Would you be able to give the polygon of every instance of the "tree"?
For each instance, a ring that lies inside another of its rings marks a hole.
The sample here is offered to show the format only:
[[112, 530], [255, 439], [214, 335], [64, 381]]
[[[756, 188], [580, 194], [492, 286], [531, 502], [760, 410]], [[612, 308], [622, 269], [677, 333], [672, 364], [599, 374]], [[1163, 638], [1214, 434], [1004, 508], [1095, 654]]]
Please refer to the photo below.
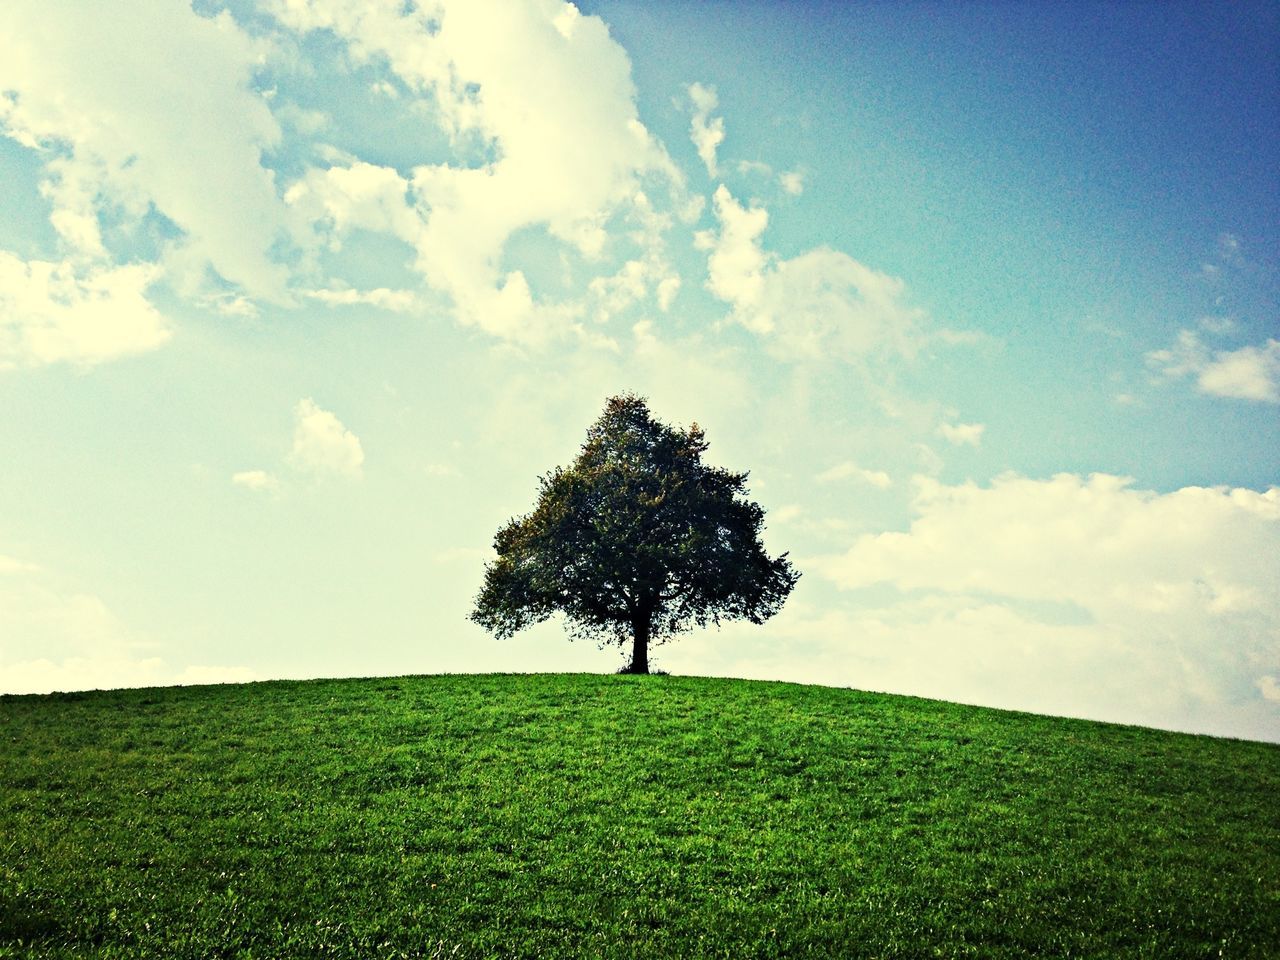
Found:
[[538, 501], [530, 515], [510, 520], [494, 537], [497, 559], [486, 565], [484, 583], [470, 618], [503, 639], [560, 611], [569, 623], [570, 637], [589, 637], [601, 643], [632, 644], [631, 660], [624, 672], [649, 673], [649, 648], [689, 629], [743, 618], [760, 624], [779, 610], [800, 576], [784, 554], [770, 559], [759, 540], [765, 512], [746, 498], [748, 475], [706, 465], [701, 458], [709, 446], [699, 425], [679, 430], [655, 421], [642, 397], [624, 395], [609, 399], [601, 417], [591, 426], [576, 461], [541, 477]]

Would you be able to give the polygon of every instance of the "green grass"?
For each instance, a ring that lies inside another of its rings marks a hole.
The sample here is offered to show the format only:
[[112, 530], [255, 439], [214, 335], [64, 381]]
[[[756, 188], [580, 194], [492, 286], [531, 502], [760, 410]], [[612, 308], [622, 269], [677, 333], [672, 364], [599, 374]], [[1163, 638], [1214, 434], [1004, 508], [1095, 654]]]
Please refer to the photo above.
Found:
[[866, 957], [1280, 957], [1280, 747], [814, 687], [692, 678], [574, 676], [435, 677], [261, 684], [0, 698], [0, 957], [400, 957], [581, 956]]

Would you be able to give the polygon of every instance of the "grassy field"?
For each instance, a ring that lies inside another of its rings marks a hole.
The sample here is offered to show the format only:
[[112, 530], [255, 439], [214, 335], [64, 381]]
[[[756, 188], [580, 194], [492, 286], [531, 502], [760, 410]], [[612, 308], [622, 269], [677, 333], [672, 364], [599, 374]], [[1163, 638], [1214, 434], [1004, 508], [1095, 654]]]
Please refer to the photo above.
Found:
[[0, 957], [806, 957], [1280, 957], [1280, 748], [817, 687], [689, 678], [566, 675], [441, 677], [299, 682], [0, 698]]

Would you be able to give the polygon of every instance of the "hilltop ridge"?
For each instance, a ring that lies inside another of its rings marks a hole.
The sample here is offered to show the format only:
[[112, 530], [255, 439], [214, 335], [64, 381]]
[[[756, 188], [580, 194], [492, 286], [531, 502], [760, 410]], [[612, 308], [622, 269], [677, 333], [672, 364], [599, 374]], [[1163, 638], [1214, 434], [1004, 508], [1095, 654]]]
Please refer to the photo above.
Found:
[[1280, 831], [1273, 811], [1280, 784], [1280, 746], [1030, 715], [856, 691], [752, 681], [564, 674], [443, 676], [263, 683], [0, 698], [0, 831], [8, 849], [0, 864], [0, 956], [866, 956], [870, 957], [1075, 955], [1140, 957], [1280, 955]]

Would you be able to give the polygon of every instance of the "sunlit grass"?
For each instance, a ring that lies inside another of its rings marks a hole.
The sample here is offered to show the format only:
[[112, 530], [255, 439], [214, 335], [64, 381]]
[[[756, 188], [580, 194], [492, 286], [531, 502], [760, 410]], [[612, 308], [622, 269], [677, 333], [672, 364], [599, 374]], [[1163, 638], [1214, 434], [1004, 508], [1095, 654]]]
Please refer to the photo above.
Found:
[[1280, 952], [1280, 747], [1025, 715], [826, 688], [676, 677], [460, 676], [248, 685], [0, 699], [0, 956], [128, 957], [659, 956], [1023, 957], [1267, 957]]

